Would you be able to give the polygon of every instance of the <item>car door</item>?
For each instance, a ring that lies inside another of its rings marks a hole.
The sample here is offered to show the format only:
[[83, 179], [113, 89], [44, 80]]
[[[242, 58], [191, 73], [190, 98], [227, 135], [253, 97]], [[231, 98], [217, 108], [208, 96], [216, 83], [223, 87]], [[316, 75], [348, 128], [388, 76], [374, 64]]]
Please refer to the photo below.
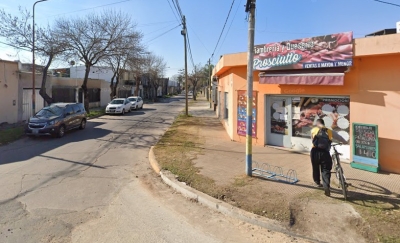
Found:
[[138, 106], [140, 109], [143, 105], [143, 101], [141, 97], [138, 97]]
[[72, 105], [68, 105], [65, 107], [64, 116], [64, 123], [66, 127], [67, 130], [72, 129], [74, 126], [74, 111]]
[[73, 104], [75, 105], [72, 105], [74, 113], [73, 116], [73, 125], [74, 127], [78, 127], [80, 125], [81, 121], [81, 116], [82, 110], [81, 112], [79, 105], [77, 104]]
[[131, 106], [131, 104], [129, 100], [127, 99], [125, 99], [124, 103], [124, 107], [125, 111], [129, 111]]

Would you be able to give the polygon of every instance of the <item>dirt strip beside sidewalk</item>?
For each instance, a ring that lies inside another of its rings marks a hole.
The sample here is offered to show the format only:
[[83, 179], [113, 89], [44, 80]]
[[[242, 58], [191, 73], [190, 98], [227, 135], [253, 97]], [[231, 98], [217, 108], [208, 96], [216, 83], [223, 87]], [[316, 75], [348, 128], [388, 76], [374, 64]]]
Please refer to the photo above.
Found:
[[[294, 185], [255, 177], [248, 177], [244, 175], [245, 144], [231, 141], [220, 122], [209, 108], [209, 104], [203, 101], [199, 101], [192, 104], [190, 111], [193, 117], [179, 117], [171, 128], [160, 141], [155, 148], [155, 155], [163, 169], [167, 169], [176, 175], [177, 179], [198, 190], [234, 206], [265, 217], [279, 221], [288, 231], [327, 242], [400, 242], [400, 232], [397, 227], [400, 220], [399, 206], [400, 202], [400, 175], [382, 173], [378, 174], [354, 169], [344, 164], [345, 174], [352, 185], [349, 189], [349, 201], [343, 201], [340, 190], [333, 188], [332, 197], [325, 197], [320, 189], [314, 187], [311, 178], [311, 167], [308, 156], [268, 147], [254, 147], [253, 152], [254, 161], [282, 167], [284, 171], [295, 169], [300, 181]], [[331, 183], [335, 188], [335, 179]]]

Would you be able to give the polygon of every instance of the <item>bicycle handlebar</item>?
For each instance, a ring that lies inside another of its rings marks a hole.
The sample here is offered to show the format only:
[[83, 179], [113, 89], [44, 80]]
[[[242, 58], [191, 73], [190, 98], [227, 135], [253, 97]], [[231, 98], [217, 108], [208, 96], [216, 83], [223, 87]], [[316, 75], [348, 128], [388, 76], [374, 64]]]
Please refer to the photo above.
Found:
[[332, 143], [331, 145], [332, 147], [344, 145], [341, 143]]

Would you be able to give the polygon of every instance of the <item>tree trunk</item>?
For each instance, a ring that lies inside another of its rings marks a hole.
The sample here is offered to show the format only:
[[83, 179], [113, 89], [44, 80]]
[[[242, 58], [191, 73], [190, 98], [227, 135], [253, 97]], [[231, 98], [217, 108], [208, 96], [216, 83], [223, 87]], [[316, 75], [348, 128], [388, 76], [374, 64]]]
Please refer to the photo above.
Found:
[[116, 82], [114, 86], [113, 92], [116, 97], [117, 95], [117, 89], [119, 82], [120, 78], [118, 74], [116, 76]]
[[117, 73], [114, 73], [111, 79], [110, 88], [110, 100], [113, 100], [115, 95], [114, 90], [114, 81], [116, 74]]
[[196, 87], [194, 84], [193, 91], [193, 100], [196, 101], [197, 96], [196, 91]]
[[89, 75], [90, 71], [90, 67], [92, 67], [88, 64], [85, 64], [85, 74], [82, 86], [81, 85], [84, 96], [84, 105], [85, 109], [89, 114], [89, 95], [87, 85]]
[[156, 102], [158, 97], [156, 96], [158, 96], [157, 91], [158, 91], [158, 87], [156, 86], [154, 86], [154, 95], [153, 102]]
[[44, 99], [47, 104], [48, 105], [52, 105], [50, 104], [54, 102], [53, 101], [52, 97], [49, 96], [46, 91], [47, 76], [47, 72], [50, 66], [54, 56], [53, 55], [49, 55], [49, 58], [47, 63], [43, 70], [43, 74], [42, 79], [41, 88], [39, 92], [39, 93], [43, 99]]

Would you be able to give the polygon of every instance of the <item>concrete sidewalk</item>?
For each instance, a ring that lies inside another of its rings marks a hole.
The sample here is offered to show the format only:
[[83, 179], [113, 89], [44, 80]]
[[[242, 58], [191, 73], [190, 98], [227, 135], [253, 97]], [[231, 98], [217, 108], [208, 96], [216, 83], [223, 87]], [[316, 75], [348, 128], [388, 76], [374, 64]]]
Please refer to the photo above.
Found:
[[[231, 141], [219, 120], [216, 116], [214, 110], [209, 108], [209, 104], [200, 95], [197, 102], [192, 103], [190, 107], [190, 113], [194, 116], [206, 118], [209, 127], [202, 127], [200, 133], [205, 140], [203, 151], [194, 161], [195, 165], [200, 168], [200, 173], [214, 180], [216, 184], [221, 186], [230, 184], [234, 182], [236, 178], [245, 176], [245, 144]], [[286, 194], [289, 199], [305, 192], [314, 192], [318, 189], [313, 185], [311, 165], [309, 156], [279, 149], [268, 147], [253, 146], [253, 160], [261, 164], [266, 163], [275, 166], [279, 166], [283, 168], [284, 174], [290, 169], [296, 170], [299, 181], [294, 185], [278, 182], [271, 180], [259, 180], [259, 186], [264, 187], [268, 187], [269, 191]], [[374, 201], [375, 196], [392, 198], [394, 204], [399, 204], [400, 186], [400, 175], [382, 172], [378, 174], [351, 168], [349, 164], [343, 163], [343, 167], [346, 178], [350, 184], [348, 195], [350, 199], [359, 198], [369, 198]], [[332, 198], [342, 199], [341, 191], [335, 188], [333, 183]], [[334, 174], [332, 174], [332, 182], [334, 183], [335, 179]]]

